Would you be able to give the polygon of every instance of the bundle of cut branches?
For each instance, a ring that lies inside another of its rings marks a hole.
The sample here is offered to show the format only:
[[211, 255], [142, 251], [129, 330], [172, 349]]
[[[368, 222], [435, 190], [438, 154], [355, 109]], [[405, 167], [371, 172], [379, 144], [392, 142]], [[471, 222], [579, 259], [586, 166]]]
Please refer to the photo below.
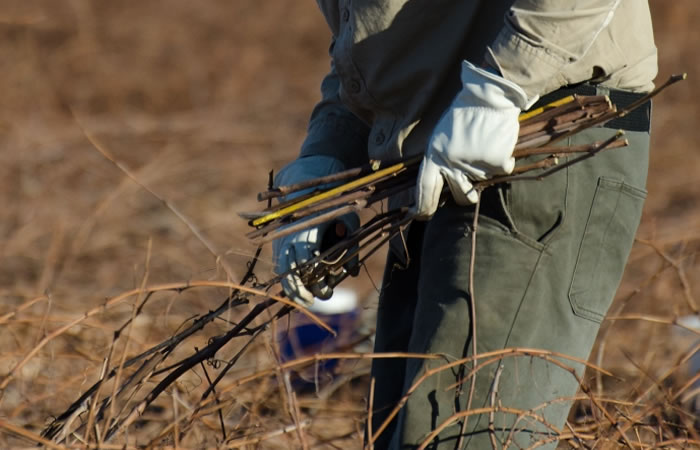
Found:
[[[390, 197], [402, 192], [414, 189], [422, 156], [391, 162], [373, 161], [367, 165], [292, 185], [275, 187], [258, 194], [259, 202], [279, 197], [281, 202], [256, 213], [240, 213], [255, 229], [246, 236], [257, 243], [262, 244], [324, 222], [334, 220], [345, 214], [373, 207]], [[581, 131], [624, 116], [645, 103], [669, 86], [685, 78], [685, 75], [673, 75], [666, 83], [624, 108], [619, 108], [611, 102], [608, 96], [588, 96], [572, 95], [521, 115], [519, 136], [513, 154], [517, 165], [511, 174], [474, 182], [474, 188], [480, 191], [495, 184], [524, 180], [540, 179], [593, 156], [601, 151], [628, 146], [623, 131], [618, 131], [606, 140], [575, 146], [555, 146], [558, 142]], [[296, 269], [303, 281], [307, 283], [323, 278], [336, 284], [349, 275], [342, 267], [349, 261], [359, 256], [362, 263], [411, 221], [408, 208], [404, 207], [376, 215], [357, 230]], [[517, 162], [534, 155], [541, 155], [542, 159], [525, 164]], [[559, 161], [563, 155], [574, 155], [564, 162]]]

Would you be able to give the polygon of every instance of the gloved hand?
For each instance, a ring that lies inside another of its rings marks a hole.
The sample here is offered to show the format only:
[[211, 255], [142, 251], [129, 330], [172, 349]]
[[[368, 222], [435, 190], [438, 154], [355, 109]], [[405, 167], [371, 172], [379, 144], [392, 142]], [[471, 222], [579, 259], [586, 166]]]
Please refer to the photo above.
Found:
[[[333, 286], [329, 285], [330, 280], [322, 279], [309, 286], [304, 285], [297, 268], [318, 255], [333, 244], [327, 244], [343, 236], [335, 236], [343, 233], [347, 236], [359, 228], [360, 222], [357, 214], [350, 213], [332, 221], [317, 225], [293, 234], [282, 237], [273, 241], [273, 257], [276, 263], [275, 272], [280, 275], [290, 271], [281, 281], [284, 291], [290, 299], [304, 306], [312, 306], [315, 297], [324, 300], [330, 298], [333, 292]], [[310, 179], [328, 175], [344, 170], [343, 164], [337, 159], [327, 156], [316, 155], [304, 157], [296, 160], [284, 167], [276, 177], [275, 182], [277, 186], [294, 184]], [[344, 268], [352, 275], [357, 275], [358, 258], [353, 258]], [[309, 191], [301, 191], [283, 198], [288, 201]]]
[[511, 173], [515, 163], [512, 153], [518, 137], [519, 127], [518, 117], [520, 112], [534, 103], [537, 99], [528, 99], [526, 93], [517, 85], [496, 74], [463, 61], [461, 77], [463, 87], [439, 121], [434, 130], [419, 171], [416, 192], [416, 203], [412, 211], [417, 219], [426, 219], [433, 215], [437, 209], [445, 179], [457, 204], [464, 205], [478, 202], [478, 193], [473, 187], [471, 180], [484, 180], [494, 175]]

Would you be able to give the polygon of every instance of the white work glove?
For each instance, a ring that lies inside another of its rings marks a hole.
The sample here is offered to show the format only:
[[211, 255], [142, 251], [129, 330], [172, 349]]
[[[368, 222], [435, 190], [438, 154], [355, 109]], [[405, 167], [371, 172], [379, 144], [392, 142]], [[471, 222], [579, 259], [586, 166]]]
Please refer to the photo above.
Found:
[[[358, 228], [360, 224], [359, 217], [354, 213], [349, 213], [339, 218], [280, 238], [273, 241], [273, 257], [275, 261], [275, 273], [279, 275], [289, 272], [281, 281], [284, 291], [289, 298], [298, 303], [307, 307], [312, 305], [316, 297], [323, 300], [329, 299], [333, 292], [332, 280], [321, 279], [309, 286], [305, 286], [299, 274], [296, 270], [306, 262], [321, 254], [324, 249], [324, 240], [333, 241], [334, 236], [327, 236], [327, 233], [338, 234], [347, 236]], [[275, 182], [276, 186], [295, 184], [307, 180], [336, 173], [344, 170], [344, 165], [334, 157], [315, 155], [301, 158], [294, 161], [283, 168], [276, 177]], [[344, 268], [352, 275], [356, 275], [358, 267], [358, 258], [353, 258]], [[283, 201], [292, 199], [308, 192], [308, 190], [286, 196]]]
[[416, 190], [416, 203], [412, 211], [417, 219], [427, 219], [437, 211], [445, 179], [457, 205], [477, 203], [480, 194], [472, 186], [472, 180], [483, 180], [495, 175], [512, 173], [515, 162], [512, 153], [518, 137], [519, 129], [518, 117], [520, 112], [535, 102], [537, 98], [528, 100], [527, 95], [519, 86], [496, 74], [463, 61], [461, 74], [462, 88], [435, 127], [419, 171]]

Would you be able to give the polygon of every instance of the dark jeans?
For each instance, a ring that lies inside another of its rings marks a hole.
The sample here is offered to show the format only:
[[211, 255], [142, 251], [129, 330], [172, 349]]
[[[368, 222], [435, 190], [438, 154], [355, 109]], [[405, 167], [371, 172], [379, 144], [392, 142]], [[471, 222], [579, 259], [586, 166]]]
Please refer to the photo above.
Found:
[[[411, 264], [401, 269], [392, 253], [388, 258], [379, 305], [375, 351], [433, 353], [441, 355], [442, 359], [374, 359], [371, 375], [376, 379], [372, 428], [376, 431], [399, 400], [426, 371], [472, 354], [472, 320], [476, 323], [477, 354], [509, 348], [541, 349], [584, 360], [589, 357], [597, 332], [617, 289], [640, 221], [647, 172], [649, 139], [648, 122], [629, 126], [635, 131], [627, 132], [629, 147], [608, 150], [539, 181], [519, 181], [490, 188], [483, 192], [477, 230], [473, 297], [469, 285], [474, 207], [460, 207], [448, 201], [429, 222], [412, 224], [407, 241]], [[493, 359], [477, 372], [471, 409], [490, 407], [495, 374], [500, 371], [494, 405], [503, 407], [490, 420], [488, 414], [470, 416], [463, 441], [466, 449], [491, 449], [488, 427], [492, 421], [496, 440], [519, 449], [547, 439], [550, 443], [538, 448], [553, 448], [558, 444], [550, 427], [561, 431], [580, 382], [568, 370], [537, 356], [509, 356]], [[458, 443], [462, 420], [451, 420], [451, 416], [466, 409], [470, 382], [464, 383], [460, 391], [453, 386], [462, 378], [459, 366], [430, 376], [416, 387], [397, 417], [375, 442], [375, 449], [416, 448], [438, 425], [452, 421], [427, 448], [453, 449]], [[576, 145], [606, 139], [615, 133], [614, 129], [599, 127], [577, 134], [560, 145]], [[580, 378], [584, 365], [558, 356], [556, 360], [574, 369]], [[472, 298], [475, 302], [476, 318], [470, 314]]]

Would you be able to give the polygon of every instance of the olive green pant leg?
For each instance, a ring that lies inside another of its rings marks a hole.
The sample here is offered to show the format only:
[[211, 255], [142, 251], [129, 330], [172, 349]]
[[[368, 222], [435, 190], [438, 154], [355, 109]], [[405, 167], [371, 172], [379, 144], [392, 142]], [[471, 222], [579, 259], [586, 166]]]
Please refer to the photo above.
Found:
[[[422, 237], [425, 223], [416, 223], [411, 226], [407, 240], [407, 251], [413, 256], [406, 268], [396, 256], [390, 253], [386, 264], [378, 306], [374, 353], [407, 352], [413, 328], [415, 307], [417, 299]], [[382, 424], [389, 415], [403, 395], [403, 385], [405, 377], [406, 361], [398, 358], [379, 358], [372, 360], [371, 376], [375, 381], [373, 400], [372, 430], [379, 430]], [[389, 447], [389, 442], [395, 429], [397, 421], [393, 420], [385, 431], [377, 435], [377, 439], [374, 445], [376, 449], [385, 449]]]
[[[641, 215], [648, 158], [648, 133], [642, 132], [628, 133], [629, 147], [606, 151], [539, 181], [520, 181], [484, 192], [478, 226], [474, 275], [478, 354], [508, 348], [534, 348], [587, 360], [601, 321], [617, 289]], [[447, 204], [426, 224], [419, 267], [418, 294], [407, 351], [443, 354], [443, 360], [407, 360], [403, 383], [403, 393], [413, 386], [425, 371], [472, 353], [469, 280], [473, 208]], [[549, 438], [551, 444], [539, 448], [555, 448], [554, 430], [561, 430], [579, 381], [568, 371], [545, 358], [529, 356], [509, 356], [492, 362], [477, 372], [472, 409], [490, 406], [489, 395], [499, 364], [503, 364], [494, 398], [498, 406], [524, 412], [521, 417], [503, 409], [494, 415], [495, 440], [518, 449]], [[459, 368], [451, 368], [429, 377], [419, 384], [400, 413], [390, 448], [415, 448], [437, 427], [448, 424], [429, 448], [455, 448], [462, 424], [450, 418], [467, 407], [468, 382], [456, 398], [454, 384], [460, 381]], [[470, 449], [490, 449], [489, 415], [470, 416], [464, 441]], [[572, 137], [569, 146], [609, 138], [615, 130], [597, 127]], [[580, 377], [584, 367], [567, 358], [555, 357], [562, 364], [574, 368]], [[393, 307], [401, 309], [401, 301], [393, 301]], [[391, 326], [386, 320], [377, 327]], [[375, 371], [378, 382], [383, 373]]]

